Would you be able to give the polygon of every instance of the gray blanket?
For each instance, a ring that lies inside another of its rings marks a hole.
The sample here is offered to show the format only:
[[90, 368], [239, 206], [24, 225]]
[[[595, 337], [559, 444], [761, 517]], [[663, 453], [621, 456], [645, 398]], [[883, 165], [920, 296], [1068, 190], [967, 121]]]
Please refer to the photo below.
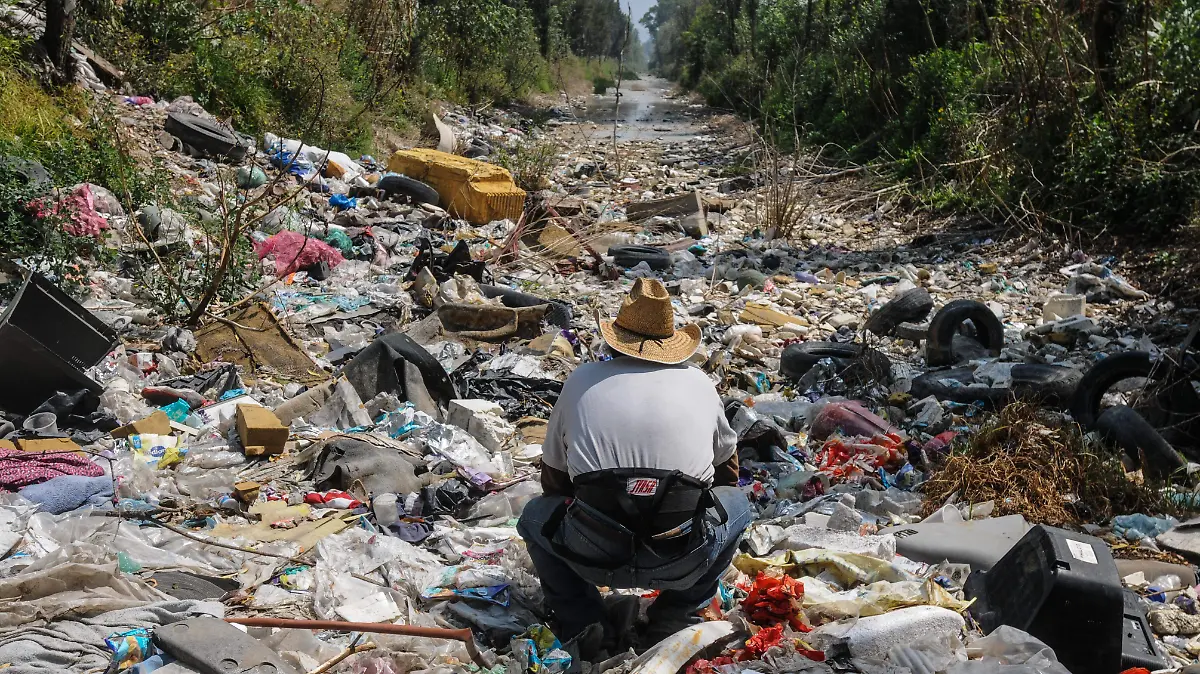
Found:
[[77, 674], [106, 669], [113, 654], [105, 647], [104, 639], [113, 634], [143, 627], [150, 628], [200, 615], [223, 616], [223, 606], [218, 602], [190, 600], [174, 600], [149, 604], [138, 607], [116, 610], [81, 619], [61, 620], [9, 629], [0, 632], [0, 664], [12, 663], [3, 674], [47, 674], [63, 672]]

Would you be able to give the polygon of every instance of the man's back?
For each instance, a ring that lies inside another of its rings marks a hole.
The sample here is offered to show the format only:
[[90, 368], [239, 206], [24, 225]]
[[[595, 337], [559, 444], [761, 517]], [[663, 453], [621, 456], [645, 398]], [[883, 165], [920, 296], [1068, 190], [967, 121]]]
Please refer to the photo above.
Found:
[[684, 365], [661, 365], [623, 356], [609, 361], [585, 364], [577, 369], [567, 381], [549, 422], [543, 460], [548, 466], [569, 472], [572, 478], [582, 473], [609, 468], [630, 467], [678, 470], [704, 481], [713, 477], [713, 464], [724, 462], [733, 454], [737, 437], [725, 421], [719, 396], [708, 377], [701, 370]]

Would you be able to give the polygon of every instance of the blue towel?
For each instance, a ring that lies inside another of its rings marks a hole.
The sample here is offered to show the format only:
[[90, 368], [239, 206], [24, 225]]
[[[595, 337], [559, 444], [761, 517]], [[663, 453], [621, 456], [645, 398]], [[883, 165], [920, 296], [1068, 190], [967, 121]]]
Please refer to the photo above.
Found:
[[90, 477], [71, 475], [63, 475], [39, 484], [27, 486], [19, 491], [20, 495], [33, 502], [41, 505], [40, 510], [54, 514], [61, 514], [89, 504], [99, 506], [109, 503], [113, 495], [112, 481], [109, 476]]

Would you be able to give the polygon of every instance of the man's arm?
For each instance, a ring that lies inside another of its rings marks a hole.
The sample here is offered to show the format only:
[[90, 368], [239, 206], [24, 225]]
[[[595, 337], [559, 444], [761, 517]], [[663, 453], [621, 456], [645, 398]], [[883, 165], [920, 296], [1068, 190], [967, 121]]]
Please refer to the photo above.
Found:
[[718, 465], [714, 465], [714, 471], [713, 486], [737, 486], [739, 473], [739, 465], [737, 452], [735, 448], [734, 452], [728, 460]]
[[574, 494], [573, 485], [567, 472], [552, 467], [543, 463], [541, 475], [541, 484], [543, 491], [543, 495], [550, 496], [555, 496], [572, 497]]
[[716, 402], [717, 425], [714, 435], [714, 475], [713, 482], [714, 486], [736, 486], [738, 481], [739, 464], [737, 450], [737, 434], [730, 426], [726, 418], [719, 397], [714, 395]]
[[547, 427], [546, 437], [543, 444], [541, 483], [544, 495], [570, 497], [574, 495], [574, 491], [567, 468], [565, 432], [561, 420], [560, 407], [556, 405], [551, 414]]

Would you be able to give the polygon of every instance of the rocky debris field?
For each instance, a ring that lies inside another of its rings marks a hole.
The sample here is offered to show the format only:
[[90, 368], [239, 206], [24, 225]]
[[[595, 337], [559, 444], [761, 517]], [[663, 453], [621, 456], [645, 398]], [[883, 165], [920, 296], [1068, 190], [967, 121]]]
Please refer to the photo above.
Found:
[[[351, 157], [291, 139], [240, 135], [191, 102], [114, 96], [128, 153], [162, 174], [174, 198], [126, 212], [104, 185], [81, 185], [52, 197], [72, 206], [63, 227], [98, 240], [112, 255], [78, 263], [86, 271], [78, 303], [34, 268], [8, 274], [11, 296], [0, 332], [0, 578], [0, 667], [16, 674], [39, 672], [614, 672], [643, 674], [765, 672], [1118, 672], [1186, 669], [1200, 653], [1196, 566], [1200, 537], [1187, 517], [1195, 505], [1194, 313], [1141, 291], [1107, 252], [914, 212], [899, 189], [813, 162], [782, 162], [734, 120], [668, 97], [660, 85], [642, 89], [615, 122], [591, 114], [613, 104], [610, 96], [563, 106], [540, 128], [512, 113], [453, 110], [430, 118], [427, 144], [456, 155], [404, 150], [389, 158]], [[604, 356], [595, 318], [612, 316], [636, 277], [659, 277], [673, 294], [677, 321], [698, 323], [705, 340], [690, 362], [712, 376], [739, 437], [740, 484], [758, 514], [702, 623], [653, 646], [637, 642], [650, 590], [606, 591], [624, 636], [615, 651], [556, 639], [533, 566], [513, 524], [536, 494], [546, 420], [570, 371]], [[251, 285], [200, 300], [220, 267]], [[246, 238], [248, 255], [222, 255]]]

